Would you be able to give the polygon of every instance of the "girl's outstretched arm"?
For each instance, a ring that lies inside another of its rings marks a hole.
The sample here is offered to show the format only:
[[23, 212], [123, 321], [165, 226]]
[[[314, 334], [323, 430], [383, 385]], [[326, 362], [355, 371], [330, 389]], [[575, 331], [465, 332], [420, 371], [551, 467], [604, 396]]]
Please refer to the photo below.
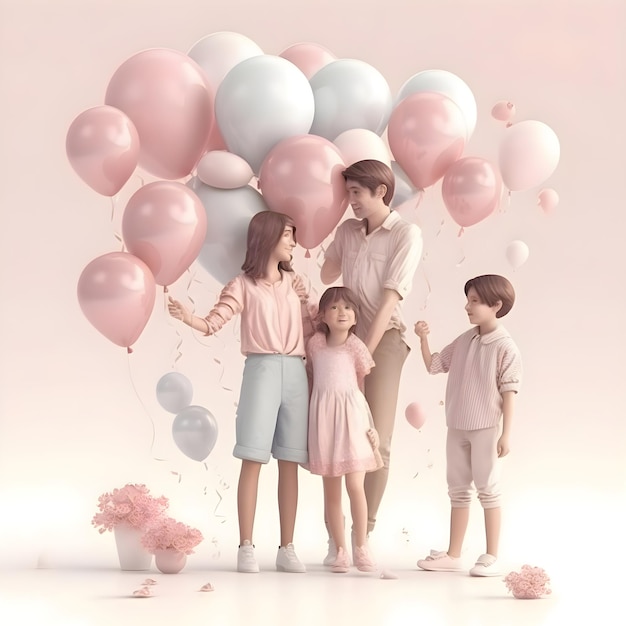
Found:
[[418, 321], [415, 325], [414, 330], [420, 339], [420, 345], [422, 357], [427, 370], [430, 372], [432, 361], [432, 353], [431, 353], [428, 341], [429, 328], [427, 323], [423, 321]]
[[203, 318], [192, 314], [182, 303], [169, 296], [168, 309], [170, 315], [176, 319], [180, 320], [187, 325], [196, 330], [203, 332], [208, 335], [212, 334], [207, 321]]

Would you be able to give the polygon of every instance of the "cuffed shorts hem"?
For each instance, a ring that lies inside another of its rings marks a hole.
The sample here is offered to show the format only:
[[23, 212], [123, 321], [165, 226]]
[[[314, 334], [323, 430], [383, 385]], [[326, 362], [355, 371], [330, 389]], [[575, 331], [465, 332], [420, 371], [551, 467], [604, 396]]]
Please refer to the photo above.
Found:
[[237, 444], [233, 450], [233, 456], [242, 460], [252, 461], [264, 464], [268, 463], [270, 459], [270, 454], [265, 450], [261, 450], [247, 447]]
[[288, 461], [303, 464], [308, 464], [308, 452], [302, 450], [291, 448], [287, 448], [279, 446], [275, 446], [272, 450], [272, 454], [277, 460]]

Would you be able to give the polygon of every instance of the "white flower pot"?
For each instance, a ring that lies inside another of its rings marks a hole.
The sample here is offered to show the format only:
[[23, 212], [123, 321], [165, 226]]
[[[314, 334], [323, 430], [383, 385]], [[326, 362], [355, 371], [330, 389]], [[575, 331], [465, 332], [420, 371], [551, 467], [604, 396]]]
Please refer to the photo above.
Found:
[[147, 551], [141, 543], [141, 538], [143, 531], [126, 524], [121, 524], [114, 527], [113, 531], [115, 537], [119, 560], [121, 569], [131, 571], [142, 571], [150, 569], [152, 560], [152, 554]]

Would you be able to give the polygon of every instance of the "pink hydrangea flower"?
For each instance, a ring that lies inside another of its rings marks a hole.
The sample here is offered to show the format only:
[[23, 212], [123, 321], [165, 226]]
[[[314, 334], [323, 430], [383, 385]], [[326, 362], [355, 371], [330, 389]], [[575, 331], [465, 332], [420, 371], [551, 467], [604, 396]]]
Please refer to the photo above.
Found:
[[151, 496], [147, 487], [142, 484], [127, 484], [123, 488], [104, 493], [98, 499], [98, 511], [92, 519], [92, 524], [102, 533], [112, 530], [115, 526], [125, 523], [137, 529], [144, 530], [157, 520], [163, 516], [169, 505], [168, 499], [162, 496], [157, 498]]
[[551, 580], [542, 568], [523, 565], [520, 572], [511, 572], [503, 579], [509, 591], [511, 591], [514, 597], [520, 599], [536, 599], [551, 593], [549, 586]]
[[149, 552], [154, 553], [158, 550], [172, 549], [187, 554], [192, 554], [195, 548], [203, 539], [202, 533], [198, 530], [190, 527], [183, 523], [169, 517], [163, 517], [147, 530], [142, 537], [142, 544]]

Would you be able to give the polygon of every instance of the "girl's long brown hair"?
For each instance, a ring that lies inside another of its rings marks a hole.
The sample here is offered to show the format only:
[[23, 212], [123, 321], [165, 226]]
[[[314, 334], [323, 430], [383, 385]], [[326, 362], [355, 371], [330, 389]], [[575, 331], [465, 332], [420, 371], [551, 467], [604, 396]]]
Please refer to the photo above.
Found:
[[[296, 229], [293, 220], [287, 215], [267, 210], [255, 214], [249, 224], [247, 234], [247, 247], [245, 259], [241, 269], [245, 275], [254, 280], [263, 277], [266, 273], [269, 257], [278, 244], [287, 226], [292, 226], [294, 241], [296, 241]], [[284, 271], [293, 271], [290, 262], [279, 262], [278, 268]]]

